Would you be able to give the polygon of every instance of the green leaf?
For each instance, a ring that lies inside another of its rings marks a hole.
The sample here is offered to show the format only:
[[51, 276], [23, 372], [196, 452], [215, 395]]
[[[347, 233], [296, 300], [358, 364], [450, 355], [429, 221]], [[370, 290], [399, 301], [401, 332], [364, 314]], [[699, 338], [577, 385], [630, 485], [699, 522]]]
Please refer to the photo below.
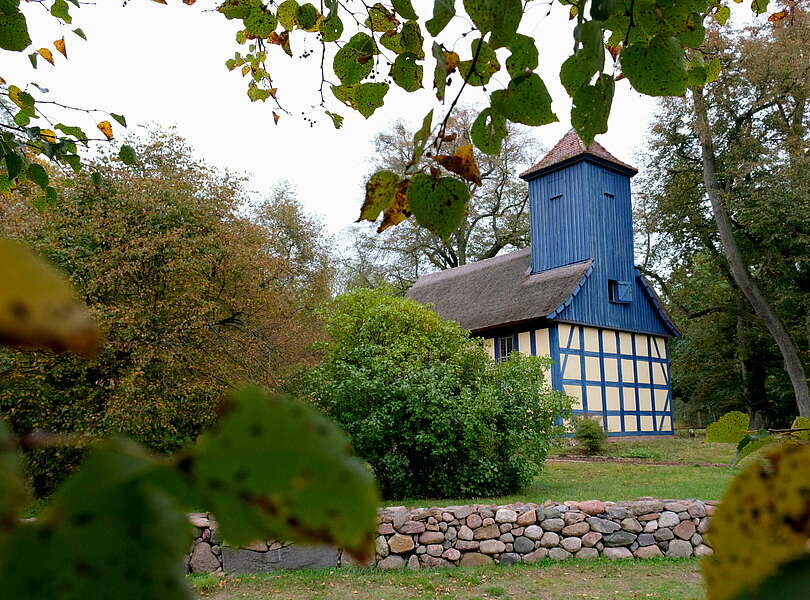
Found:
[[74, 34], [86, 41], [87, 39], [86, 35], [81, 28], [77, 28], [73, 30]]
[[602, 21], [607, 20], [612, 14], [616, 8], [616, 4], [615, 0], [592, 0], [591, 4], [590, 13], [591, 18], [595, 20]]
[[423, 66], [416, 63], [417, 59], [416, 55], [409, 53], [405, 53], [398, 56], [395, 60], [390, 72], [392, 78], [397, 85], [406, 91], [410, 92], [414, 92], [422, 87], [423, 70]]
[[476, 147], [483, 152], [490, 155], [496, 155], [500, 153], [502, 143], [507, 134], [506, 118], [489, 107], [481, 112], [475, 120], [471, 128], [471, 138]]
[[399, 22], [391, 11], [379, 2], [367, 9], [369, 16], [363, 24], [372, 31], [379, 32], [387, 32], [395, 30], [398, 26]]
[[415, 132], [413, 138], [413, 152], [410, 163], [412, 165], [416, 165], [421, 159], [424, 153], [424, 151], [431, 134], [433, 117], [433, 108], [424, 116], [420, 129]]
[[55, 129], [60, 131], [67, 135], [72, 136], [86, 145], [87, 145], [87, 136], [81, 128], [77, 126], [70, 126], [59, 123], [55, 125]]
[[670, 37], [657, 36], [648, 43], [637, 42], [630, 45], [621, 52], [621, 68], [636, 91], [653, 96], [679, 96], [685, 93], [687, 85], [687, 74], [684, 66], [683, 53], [680, 43], [674, 38]]
[[73, 21], [69, 13], [69, 7], [66, 0], [55, 0], [50, 9], [50, 13], [55, 17], [61, 19], [64, 23], [69, 24]]
[[698, 13], [692, 13], [686, 18], [685, 26], [678, 34], [678, 39], [684, 47], [697, 48], [704, 42], [706, 32], [703, 23], [703, 17]]
[[516, 34], [508, 46], [511, 54], [506, 61], [506, 69], [510, 76], [513, 77], [533, 71], [538, 65], [538, 50], [534, 38], [521, 34]]
[[461, 75], [471, 86], [482, 86], [487, 84], [491, 78], [493, 74], [500, 70], [501, 65], [498, 61], [495, 51], [482, 39], [472, 40], [470, 52], [472, 57], [477, 57], [474, 68], [472, 59], [460, 62], [458, 68]]
[[491, 32], [489, 43], [494, 50], [508, 45], [513, 39], [521, 20], [523, 12], [523, 7], [520, 0], [464, 0], [464, 7], [474, 24], [478, 28], [482, 35]]
[[13, 151], [10, 151], [5, 154], [5, 159], [8, 177], [11, 180], [15, 179], [22, 171], [24, 164], [24, 160], [22, 156]]
[[120, 160], [125, 164], [131, 166], [137, 165], [138, 161], [137, 156], [135, 150], [130, 146], [125, 144], [121, 146], [118, 156]]
[[455, 4], [455, 0], [434, 0], [433, 17], [425, 22], [425, 27], [430, 34], [435, 38], [443, 30], [456, 13]]
[[436, 64], [434, 72], [434, 86], [436, 90], [436, 96], [438, 100], [443, 101], [445, 96], [445, 92], [448, 73], [445, 57], [444, 50], [441, 45], [434, 41], [432, 47], [432, 55], [436, 60]]
[[127, 123], [125, 117], [122, 115], [117, 114], [113, 113], [110, 113], [110, 116], [123, 127], [127, 127]]
[[738, 442], [734, 464], [738, 463], [744, 458], [759, 449], [774, 442], [775, 438], [768, 430], [759, 430], [752, 434], [747, 434]]
[[730, 7], [726, 6], [719, 6], [714, 15], [716, 20], [721, 26], [725, 25], [730, 17], [731, 13]]
[[72, 170], [77, 174], [81, 172], [81, 159], [78, 155], [74, 154], [69, 154], [62, 156], [61, 160], [71, 166]]
[[694, 86], [697, 87], [703, 86], [707, 81], [707, 73], [705, 65], [696, 65], [694, 66], [690, 66], [687, 70], [687, 85], [690, 87]]
[[43, 166], [37, 163], [30, 163], [26, 171], [26, 177], [34, 183], [44, 190], [48, 185], [49, 177]]
[[299, 6], [298, 2], [295, 0], [286, 0], [278, 6], [277, 13], [277, 17], [282, 26], [288, 31], [294, 29], [296, 22], [296, 17]]
[[103, 178], [101, 174], [97, 171], [96, 171], [91, 174], [91, 180], [93, 184], [97, 187], [101, 186], [103, 182]]
[[[178, 561], [188, 549], [192, 539], [192, 530], [176, 499], [165, 492], [169, 479], [178, 477], [150, 457], [134, 443], [117, 439], [94, 449], [58, 492], [43, 516], [16, 529], [8, 543], [15, 550], [6, 556], [0, 565], [4, 594], [11, 598], [108, 598], [113, 589], [116, 599], [160, 598], [164, 600], [190, 600], [194, 598]], [[173, 487], [181, 487], [183, 483], [176, 481]]]
[[720, 74], [721, 70], [721, 61], [717, 58], [711, 58], [706, 64], [706, 83], [711, 83], [717, 80]]
[[392, 0], [392, 5], [396, 13], [398, 14], [407, 20], [417, 20], [418, 16], [415, 11], [410, 0]]
[[3, 0], [0, 4], [0, 49], [12, 51], [23, 51], [31, 42], [25, 17], [19, 9], [17, 1], [9, 0]]
[[770, 0], [752, 0], [751, 5], [751, 9], [758, 15], [767, 12], [767, 7]]
[[307, 3], [299, 7], [296, 13], [296, 22], [299, 28], [305, 30], [309, 30], [315, 26], [318, 18], [318, 11], [315, 6], [310, 3]]
[[260, 0], [227, 0], [219, 6], [217, 10], [223, 14], [226, 19], [238, 19], [242, 20], [247, 19], [254, 8], [263, 8], [264, 6]]
[[331, 88], [333, 93], [338, 100], [361, 113], [365, 118], [369, 118], [375, 111], [375, 110], [383, 105], [385, 96], [390, 86], [385, 83], [363, 83], [358, 84], [335, 86]]
[[192, 472], [202, 500], [217, 516], [223, 537], [233, 544], [244, 544], [259, 539], [277, 539], [328, 544], [344, 548], [355, 556], [366, 557], [373, 552], [378, 496], [372, 473], [366, 464], [351, 455], [349, 442], [333, 424], [307, 404], [279, 396], [269, 397], [258, 388], [248, 387], [235, 392], [231, 406], [214, 431], [202, 435], [195, 446]]
[[533, 126], [544, 125], [558, 120], [556, 116], [551, 109], [551, 98], [545, 85], [539, 75], [533, 73], [512, 78], [506, 90], [499, 90], [492, 93], [490, 97], [492, 108], [511, 121]]
[[39, 55], [36, 51], [32, 53], [28, 54], [29, 61], [30, 61], [33, 68], [36, 69]]
[[747, 433], [749, 424], [749, 416], [739, 411], [732, 411], [723, 415], [715, 422], [709, 425], [706, 429], [706, 441], [720, 443], [733, 443], [737, 444]]
[[322, 40], [325, 42], [333, 42], [339, 40], [344, 30], [344, 26], [342, 21], [337, 14], [334, 14], [321, 21], [319, 24], [319, 30], [322, 35]]
[[340, 129], [343, 123], [344, 117], [340, 114], [328, 111], [325, 111], [325, 114], [329, 116], [332, 120], [335, 129]]
[[333, 70], [343, 85], [357, 84], [370, 74], [374, 65], [373, 57], [374, 49], [374, 40], [366, 34], [361, 32], [354, 35], [335, 55], [333, 61]]
[[386, 170], [382, 170], [373, 174], [365, 185], [365, 198], [363, 203], [358, 221], [363, 220], [374, 221], [378, 218], [379, 214], [389, 206], [393, 200], [400, 178], [397, 174]]
[[260, 38], [264, 39], [269, 37], [271, 33], [276, 29], [278, 22], [276, 16], [262, 5], [255, 7], [243, 21], [246, 30], [251, 37]]
[[586, 147], [592, 143], [596, 135], [607, 131], [615, 84], [612, 76], [608, 74], [602, 74], [596, 81], [594, 85], [584, 85], [577, 90], [572, 99], [573, 105], [571, 113], [571, 122]]
[[459, 227], [465, 216], [470, 193], [466, 184], [460, 180], [452, 177], [446, 177], [434, 178], [424, 173], [418, 173], [412, 177], [408, 190], [407, 195], [409, 209], [413, 214], [419, 224], [445, 240]]
[[380, 36], [380, 42], [382, 46], [398, 54], [409, 52], [416, 55], [421, 61], [425, 56], [423, 46], [424, 40], [418, 23], [411, 21], [404, 23], [400, 32], [388, 32]]

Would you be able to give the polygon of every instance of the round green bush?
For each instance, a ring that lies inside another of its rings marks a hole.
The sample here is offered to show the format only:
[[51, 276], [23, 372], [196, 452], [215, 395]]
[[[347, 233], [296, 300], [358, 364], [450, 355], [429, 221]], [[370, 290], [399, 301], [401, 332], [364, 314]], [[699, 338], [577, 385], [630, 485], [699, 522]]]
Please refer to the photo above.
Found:
[[596, 454], [603, 450], [607, 439], [607, 433], [598, 421], [586, 415], [581, 415], [576, 418], [574, 423], [575, 427], [573, 436], [579, 446], [589, 454]]
[[358, 454], [370, 463], [386, 498], [470, 496], [486, 496], [513, 493], [531, 481], [538, 472], [553, 438], [562, 433], [554, 421], [569, 409], [570, 399], [546, 386], [543, 373], [548, 361], [515, 353], [508, 360], [496, 363], [489, 358], [480, 342], [454, 322], [443, 320], [423, 305], [379, 291], [361, 290], [339, 297], [324, 315], [329, 340], [319, 345], [324, 357], [319, 366], [307, 374], [305, 386], [315, 403], [346, 429]]

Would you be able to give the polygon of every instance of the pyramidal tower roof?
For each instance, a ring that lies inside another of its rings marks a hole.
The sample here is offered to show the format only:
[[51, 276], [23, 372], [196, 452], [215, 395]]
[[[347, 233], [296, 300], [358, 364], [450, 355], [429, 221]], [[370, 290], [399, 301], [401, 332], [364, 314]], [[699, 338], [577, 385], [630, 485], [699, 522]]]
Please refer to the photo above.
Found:
[[543, 158], [533, 166], [519, 175], [522, 179], [532, 178], [542, 172], [562, 163], [570, 161], [575, 158], [589, 156], [594, 157], [600, 161], [605, 161], [616, 165], [625, 171], [629, 171], [633, 174], [637, 173], [637, 169], [615, 157], [600, 144], [594, 141], [587, 147], [572, 127]]

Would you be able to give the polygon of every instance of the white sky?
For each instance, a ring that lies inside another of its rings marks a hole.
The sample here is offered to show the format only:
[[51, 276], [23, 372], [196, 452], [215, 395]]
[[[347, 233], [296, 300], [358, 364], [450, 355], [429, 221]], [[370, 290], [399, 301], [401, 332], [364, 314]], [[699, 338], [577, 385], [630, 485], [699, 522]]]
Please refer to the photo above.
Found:
[[[313, 35], [295, 31], [291, 35], [294, 60], [270, 46], [270, 69], [281, 101], [294, 115], [282, 117], [277, 126], [273, 124], [271, 103], [250, 103], [245, 93], [247, 83], [237, 71], [228, 72], [223, 62], [239, 49], [234, 41], [237, 24], [207, 10], [219, 3], [212, 0], [200, 0], [191, 8], [176, 0], [168, 0], [169, 6], [146, 0], [97, 0], [96, 4], [71, 9], [75, 23], [62, 31], [37, 3], [23, 3], [36, 49], [65, 34], [69, 60], [55, 52], [56, 68], [41, 60], [38, 70], [32, 70], [26, 54], [3, 53], [2, 77], [21, 86], [31, 80], [50, 90], [49, 97], [69, 105], [110, 110], [125, 115], [132, 131], [145, 122], [175, 127], [206, 161], [217, 166], [250, 174], [250, 188], [260, 193], [284, 178], [294, 183], [307, 210], [322, 217], [333, 234], [355, 221], [362, 197], [373, 135], [400, 117], [415, 126], [436, 102], [430, 85], [434, 65], [426, 42], [425, 89], [411, 95], [392, 85], [384, 105], [368, 121], [324, 92], [331, 109], [346, 116], [342, 130], [336, 131], [317, 105], [320, 55]], [[559, 122], [535, 129], [532, 134], [548, 148], [570, 128], [570, 101], [558, 80], [559, 66], [571, 51], [573, 24], [568, 22], [566, 9], [555, 2], [550, 16], [545, 17], [550, 2], [535, 1], [524, 18], [521, 32], [536, 36], [540, 52], [539, 72], [548, 86]], [[597, 139], [619, 158], [634, 162], [656, 102], [633, 91], [626, 81], [619, 82], [607, 133]], [[460, 40], [459, 33], [468, 29], [468, 20], [458, 16], [440, 39], [449, 46], [459, 39], [456, 49], [463, 59], [469, 57], [470, 37]], [[82, 125], [89, 135], [95, 123], [78, 113], [66, 123]], [[748, 6], [731, 4], [736, 21], [751, 18]], [[433, 0], [413, 0], [419, 15], [431, 14]], [[463, 95], [467, 102], [484, 102], [484, 96], [474, 87]], [[86, 43], [69, 31], [79, 25], [89, 37]], [[313, 128], [300, 117], [301, 110], [319, 120]], [[504, 71], [495, 76], [501, 86], [508, 82]], [[315, 50], [309, 59], [297, 58], [306, 49]], [[119, 136], [124, 131], [113, 122]]]

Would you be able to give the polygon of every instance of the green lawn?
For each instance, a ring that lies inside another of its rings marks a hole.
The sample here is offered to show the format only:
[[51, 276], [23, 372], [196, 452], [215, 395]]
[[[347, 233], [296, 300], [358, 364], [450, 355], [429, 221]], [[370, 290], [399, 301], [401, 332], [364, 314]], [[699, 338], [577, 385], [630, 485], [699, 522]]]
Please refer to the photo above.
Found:
[[595, 561], [570, 560], [564, 563], [546, 562], [534, 565], [516, 565], [508, 567], [451, 569], [424, 571], [377, 571], [366, 569], [339, 569], [315, 571], [301, 571], [233, 576], [223, 579], [200, 577], [193, 579], [200, 598], [210, 600], [302, 600], [313, 598], [332, 600], [355, 598], [365, 600], [416, 600], [441, 599], [482, 600], [486, 599], [511, 600], [531, 599], [558, 600], [577, 598], [624, 600], [636, 599], [655, 600], [696, 600], [704, 598], [698, 561], [670, 559], [615, 561], [602, 559]]
[[387, 501], [387, 505], [424, 506], [441, 506], [476, 503], [495, 504], [507, 504], [517, 502], [532, 502], [541, 503], [549, 499], [556, 501], [597, 499], [617, 501], [634, 499], [641, 496], [651, 496], [663, 499], [678, 499], [695, 498], [705, 500], [719, 500], [728, 484], [736, 473], [738, 469], [724, 467], [670, 466], [616, 463], [568, 462], [546, 462], [541, 473], [522, 494], [492, 498], [412, 499]]
[[[703, 463], [709, 463], [730, 464], [734, 458], [736, 449], [734, 444], [711, 443], [706, 442], [701, 438], [683, 438], [662, 437], [636, 439], [632, 438], [614, 439], [609, 440], [604, 451], [599, 454], [606, 456], [656, 461], [676, 461], [688, 464]], [[576, 454], [578, 449], [574, 446], [564, 444], [550, 453], [550, 457], [560, 454]]]

